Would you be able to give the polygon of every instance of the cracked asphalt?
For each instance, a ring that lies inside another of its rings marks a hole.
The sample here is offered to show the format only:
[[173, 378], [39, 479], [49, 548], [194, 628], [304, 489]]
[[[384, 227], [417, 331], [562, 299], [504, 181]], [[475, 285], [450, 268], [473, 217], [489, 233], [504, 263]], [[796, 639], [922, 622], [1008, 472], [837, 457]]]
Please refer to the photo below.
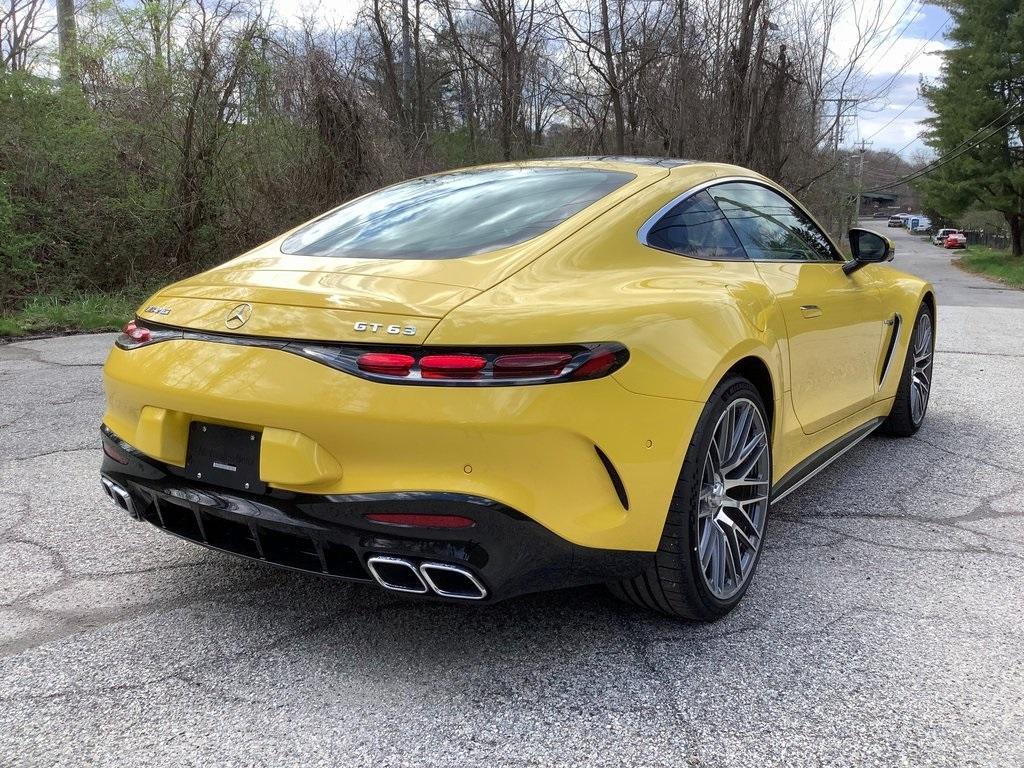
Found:
[[915, 439], [870, 438], [774, 509], [759, 573], [739, 610], [712, 626], [677, 622], [620, 605], [598, 588], [567, 590], [480, 608], [433, 604], [292, 573], [210, 552], [127, 519], [100, 492], [98, 427], [102, 410], [100, 369], [111, 335], [29, 341], [0, 348], [0, 765], [15, 765], [672, 766], [1024, 766], [1024, 511], [1024, 350], [1024, 295], [952, 268], [949, 253], [898, 232], [897, 265], [935, 281], [940, 304], [934, 390], [928, 419]]

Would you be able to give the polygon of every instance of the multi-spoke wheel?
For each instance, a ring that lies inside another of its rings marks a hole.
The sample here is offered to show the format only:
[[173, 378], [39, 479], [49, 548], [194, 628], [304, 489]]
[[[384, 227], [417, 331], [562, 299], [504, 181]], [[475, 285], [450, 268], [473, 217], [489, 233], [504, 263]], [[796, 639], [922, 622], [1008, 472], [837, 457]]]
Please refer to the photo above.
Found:
[[768, 433], [760, 410], [752, 401], [740, 398], [730, 403], [718, 421], [705, 460], [698, 506], [698, 550], [701, 573], [709, 590], [719, 599], [728, 599], [743, 587], [753, 569], [762, 540], [768, 505], [770, 485], [770, 466]]
[[930, 389], [933, 358], [933, 337], [931, 317], [928, 312], [919, 314], [912, 342], [911, 384], [910, 394], [911, 417], [918, 426], [923, 420], [927, 407]]
[[908, 436], [914, 434], [920, 427], [924, 419], [929, 401], [932, 382], [934, 349], [934, 331], [933, 318], [927, 305], [922, 305], [917, 315], [909, 345], [901, 379], [890, 415], [883, 425], [883, 431], [896, 436]]
[[763, 547], [769, 503], [771, 476], [771, 445], [769, 424], [761, 395], [751, 382], [738, 376], [729, 376], [714, 390], [699, 420], [685, 458], [655, 561], [643, 575], [617, 583], [611, 589], [616, 595], [631, 602], [678, 616], [709, 621], [725, 614], [737, 604], [748, 587]]

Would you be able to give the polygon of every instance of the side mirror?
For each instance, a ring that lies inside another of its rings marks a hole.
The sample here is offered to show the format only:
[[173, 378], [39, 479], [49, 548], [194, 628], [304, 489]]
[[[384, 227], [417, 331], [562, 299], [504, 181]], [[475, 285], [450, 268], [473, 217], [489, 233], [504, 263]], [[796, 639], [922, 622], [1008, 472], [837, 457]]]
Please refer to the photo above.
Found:
[[895, 247], [892, 241], [885, 237], [870, 230], [859, 228], [852, 228], [848, 234], [853, 259], [843, 265], [844, 272], [849, 275], [867, 264], [887, 262], [893, 259]]

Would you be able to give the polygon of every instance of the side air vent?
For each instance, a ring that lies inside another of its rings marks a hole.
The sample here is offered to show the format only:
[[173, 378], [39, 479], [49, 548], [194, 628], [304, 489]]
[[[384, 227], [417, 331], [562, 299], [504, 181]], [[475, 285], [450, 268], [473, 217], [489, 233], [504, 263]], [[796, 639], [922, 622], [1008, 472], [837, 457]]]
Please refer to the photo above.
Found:
[[610, 479], [621, 505], [625, 510], [629, 511], [629, 503], [627, 493], [621, 478], [608, 456], [595, 444], [595, 450]]
[[885, 379], [895, 350], [901, 328], [901, 315], [895, 314], [891, 322], [892, 328], [886, 352], [884, 357], [878, 382], [880, 386]]

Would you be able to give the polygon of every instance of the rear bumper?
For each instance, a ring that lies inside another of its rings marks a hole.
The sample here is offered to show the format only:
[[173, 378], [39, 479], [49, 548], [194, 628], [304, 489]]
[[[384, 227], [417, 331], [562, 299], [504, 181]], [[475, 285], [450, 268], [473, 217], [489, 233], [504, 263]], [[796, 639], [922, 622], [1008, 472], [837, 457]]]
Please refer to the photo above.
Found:
[[[170, 533], [206, 547], [308, 573], [352, 581], [371, 582], [375, 579], [368, 564], [377, 558], [394, 559], [411, 565], [415, 574], [436, 565], [435, 578], [423, 578], [423, 597], [491, 602], [526, 593], [607, 581], [639, 574], [651, 560], [653, 553], [597, 549], [571, 544], [514, 509], [492, 500], [466, 494], [431, 492], [395, 492], [341, 495], [314, 495], [272, 489], [264, 495], [229, 491], [183, 478], [181, 470], [130, 450], [123, 464], [105, 454], [101, 476], [106, 493], [123, 510]], [[459, 515], [475, 521], [472, 527], [452, 530], [402, 527], [370, 521], [364, 516], [373, 512]], [[442, 581], [446, 567], [470, 574], [480, 586], [482, 595], [447, 596]], [[124, 450], [127, 446], [105, 429], [102, 438]]]
[[410, 490], [487, 498], [525, 515], [559, 538], [592, 549], [656, 551], [685, 450], [703, 406], [697, 402], [635, 394], [609, 376], [598, 380], [527, 387], [414, 387], [368, 381], [277, 349], [190, 340], [163, 342], [131, 351], [113, 349], [104, 370], [107, 405], [103, 423], [144, 455], [173, 469], [185, 467], [191, 423], [205, 422], [250, 430], [260, 435], [259, 479], [272, 490], [322, 498], [374, 494], [403, 494]]

